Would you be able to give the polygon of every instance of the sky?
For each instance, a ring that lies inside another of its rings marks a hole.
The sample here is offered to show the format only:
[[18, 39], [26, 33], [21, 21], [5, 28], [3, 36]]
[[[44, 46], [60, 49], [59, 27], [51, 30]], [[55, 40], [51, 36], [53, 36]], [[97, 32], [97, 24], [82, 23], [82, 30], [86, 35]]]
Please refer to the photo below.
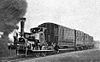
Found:
[[94, 40], [100, 40], [100, 0], [27, 0], [28, 4], [28, 6], [26, 14], [27, 15], [23, 16], [27, 18], [27, 21], [25, 23], [25, 31], [29, 31], [29, 29], [37, 26], [40, 24], [44, 23], [45, 22], [51, 22], [67, 27], [74, 29], [76, 29], [84, 32], [89, 34], [90, 35], [94, 37]]

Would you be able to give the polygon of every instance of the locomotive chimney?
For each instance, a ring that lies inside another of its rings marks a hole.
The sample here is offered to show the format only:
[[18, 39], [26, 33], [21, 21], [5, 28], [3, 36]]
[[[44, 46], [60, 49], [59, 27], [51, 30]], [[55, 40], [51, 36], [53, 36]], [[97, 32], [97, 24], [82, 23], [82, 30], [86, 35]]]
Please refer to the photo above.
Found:
[[23, 35], [24, 37], [24, 26], [26, 19], [27, 18], [20, 18], [21, 22], [20, 21], [21, 26], [20, 24], [21, 28], [21, 33], [20, 33], [22, 38]]

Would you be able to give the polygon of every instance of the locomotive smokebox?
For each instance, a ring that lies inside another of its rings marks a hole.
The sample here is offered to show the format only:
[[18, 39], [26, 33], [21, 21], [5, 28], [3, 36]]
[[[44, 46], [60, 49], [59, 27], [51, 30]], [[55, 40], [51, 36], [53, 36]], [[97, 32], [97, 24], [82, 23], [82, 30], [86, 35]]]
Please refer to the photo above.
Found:
[[21, 23], [20, 21], [21, 32], [20, 35], [21, 33], [21, 37], [24, 36], [24, 26], [26, 19], [27, 18], [20, 18]]

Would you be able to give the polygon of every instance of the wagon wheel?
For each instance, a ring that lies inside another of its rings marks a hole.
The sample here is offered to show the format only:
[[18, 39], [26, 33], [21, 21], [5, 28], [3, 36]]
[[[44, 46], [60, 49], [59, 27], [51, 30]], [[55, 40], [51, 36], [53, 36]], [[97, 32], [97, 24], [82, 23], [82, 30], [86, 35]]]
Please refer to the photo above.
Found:
[[80, 50], [79, 47], [76, 47], [76, 51], [79, 51]]
[[42, 55], [43, 57], [46, 56], [46, 53], [41, 53], [41, 57]]
[[35, 53], [36, 58], [37, 57], [40, 57], [42, 55], [39, 53]]

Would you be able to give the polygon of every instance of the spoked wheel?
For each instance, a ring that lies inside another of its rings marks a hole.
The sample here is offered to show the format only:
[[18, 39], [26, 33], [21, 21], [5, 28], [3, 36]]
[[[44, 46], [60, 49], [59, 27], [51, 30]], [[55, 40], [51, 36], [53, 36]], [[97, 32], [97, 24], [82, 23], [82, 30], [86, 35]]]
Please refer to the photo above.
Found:
[[37, 57], [40, 57], [41, 56], [40, 53], [35, 53], [36, 58]]
[[81, 49], [83, 48], [79, 47], [79, 51], [83, 50]]
[[79, 47], [76, 47], [75, 50], [78, 51], [80, 50]]
[[43, 57], [46, 56], [46, 53], [41, 53], [42, 58]]

